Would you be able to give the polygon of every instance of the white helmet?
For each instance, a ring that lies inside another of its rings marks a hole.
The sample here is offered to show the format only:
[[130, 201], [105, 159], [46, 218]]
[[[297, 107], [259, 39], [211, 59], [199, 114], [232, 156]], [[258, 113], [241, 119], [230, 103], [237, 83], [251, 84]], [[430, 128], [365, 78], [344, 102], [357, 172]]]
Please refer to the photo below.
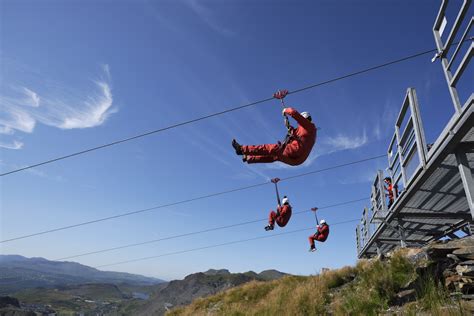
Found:
[[289, 204], [289, 200], [285, 195], [282, 200], [282, 204], [284, 205], [285, 204]]
[[309, 119], [307, 118], [311, 117], [310, 113], [305, 111], [306, 112], [302, 112], [301, 114], [304, 118]]
[[326, 224], [326, 222], [323, 218], [321, 221], [320, 219], [320, 225]]

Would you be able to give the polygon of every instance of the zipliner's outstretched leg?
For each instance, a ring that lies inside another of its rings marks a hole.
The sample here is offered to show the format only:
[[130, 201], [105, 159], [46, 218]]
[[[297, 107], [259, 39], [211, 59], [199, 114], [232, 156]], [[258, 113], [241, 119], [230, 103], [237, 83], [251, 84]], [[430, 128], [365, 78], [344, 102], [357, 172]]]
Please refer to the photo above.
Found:
[[268, 224], [265, 228], [265, 230], [273, 230], [274, 228], [275, 222], [277, 218], [277, 213], [275, 211], [271, 211], [269, 214], [269, 217]]
[[280, 144], [266, 144], [262, 145], [258, 145], [252, 146], [245, 145], [241, 146], [242, 153], [245, 155], [252, 156], [280, 156], [284, 150], [284, 147]]
[[310, 244], [310, 250], [308, 251], [315, 251], [316, 249], [315, 245], [315, 241], [325, 242], [324, 241], [326, 240], [323, 235], [316, 232], [316, 233], [308, 237]]
[[244, 161], [250, 164], [255, 163], [271, 163], [279, 160], [280, 157], [284, 150], [284, 147], [279, 143], [277, 144], [269, 144], [250, 146], [241, 146], [242, 153], [244, 154]]
[[[287, 125], [288, 131], [287, 137], [289, 137], [283, 146], [282, 143], [251, 146], [241, 145], [233, 138], [232, 145], [237, 155], [244, 155], [243, 162], [254, 163], [263, 163], [279, 161], [289, 165], [296, 166], [305, 162], [311, 152], [316, 140], [317, 128], [312, 122], [311, 115], [307, 112], [300, 113], [292, 108], [286, 108], [282, 111], [284, 116], [290, 116], [298, 122], [298, 127], [294, 128]], [[261, 158], [255, 159], [251, 156], [266, 156], [275, 157], [272, 159]], [[282, 99], [285, 95], [278, 93], [275, 98]], [[252, 157], [246, 160], [245, 156]]]
[[277, 213], [275, 211], [271, 211], [269, 215], [269, 225], [274, 226], [275, 222], [277, 218]]
[[276, 156], [244, 156], [244, 161], [245, 161], [250, 164], [255, 163], [270, 163], [274, 162], [278, 160], [278, 157]]
[[315, 242], [314, 242], [317, 238], [317, 233], [316, 233], [312, 235], [308, 238], [310, 245], [310, 251], [312, 251], [316, 250], [315, 246]]

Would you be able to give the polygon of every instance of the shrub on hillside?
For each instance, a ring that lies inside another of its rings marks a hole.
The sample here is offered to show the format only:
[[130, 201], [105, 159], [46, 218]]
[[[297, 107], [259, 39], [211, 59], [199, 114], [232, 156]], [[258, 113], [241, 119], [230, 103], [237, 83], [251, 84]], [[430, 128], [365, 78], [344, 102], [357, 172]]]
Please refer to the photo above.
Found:
[[388, 261], [360, 261], [356, 267], [358, 278], [336, 296], [332, 305], [334, 312], [339, 315], [345, 315], [349, 314], [360, 315], [375, 315], [388, 308], [390, 302], [394, 297], [398, 291], [406, 285], [416, 277], [415, 267], [404, 257], [400, 254], [396, 254]]

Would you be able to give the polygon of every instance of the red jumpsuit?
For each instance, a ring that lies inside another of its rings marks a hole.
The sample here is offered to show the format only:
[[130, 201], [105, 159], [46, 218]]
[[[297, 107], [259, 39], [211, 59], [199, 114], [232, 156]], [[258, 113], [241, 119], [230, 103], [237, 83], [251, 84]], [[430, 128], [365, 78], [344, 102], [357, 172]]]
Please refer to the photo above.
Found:
[[329, 226], [326, 224], [322, 224], [324, 225], [318, 225], [317, 230], [317, 232], [313, 235], [309, 236], [309, 240], [311, 247], [314, 247], [315, 246], [314, 241], [316, 240], [322, 242], [326, 241], [327, 238], [329, 234]]
[[279, 225], [277, 226], [284, 227], [288, 223], [292, 214], [292, 209], [290, 205], [284, 205], [280, 207], [278, 207], [279, 217], [275, 211], [271, 211], [269, 215], [269, 225], [274, 226], [275, 222]]
[[388, 186], [385, 188], [387, 192], [389, 198], [389, 202], [387, 206], [389, 208], [390, 208], [394, 201], [394, 189], [398, 197], [398, 193], [397, 186], [395, 186], [391, 183], [388, 183]]
[[278, 144], [270, 144], [251, 146], [242, 145], [242, 152], [246, 157], [248, 163], [268, 163], [276, 161], [280, 161], [293, 166], [302, 164], [307, 158], [311, 152], [312, 148], [315, 143], [317, 134], [317, 130], [314, 124], [304, 117], [293, 108], [287, 108], [285, 112], [288, 115], [292, 117], [298, 122], [298, 126], [296, 129], [292, 129], [292, 133], [290, 139], [286, 145]]

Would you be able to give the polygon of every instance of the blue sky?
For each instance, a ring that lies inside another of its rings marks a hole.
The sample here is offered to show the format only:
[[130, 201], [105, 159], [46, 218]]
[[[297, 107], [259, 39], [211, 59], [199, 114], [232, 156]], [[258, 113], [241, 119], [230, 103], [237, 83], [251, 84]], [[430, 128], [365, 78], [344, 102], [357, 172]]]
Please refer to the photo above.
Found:
[[[200, 1], [194, 0], [158, 1], [19, 1], [3, 0], [1, 4], [1, 28], [0, 147], [1, 170], [6, 171], [72, 152], [268, 97], [279, 88], [294, 89], [435, 47], [431, 29], [440, 5], [439, 1], [258, 1]], [[431, 54], [411, 61], [290, 96], [286, 102], [301, 111], [308, 110], [321, 129], [312, 155], [305, 165], [291, 168], [280, 165], [244, 165], [234, 154], [229, 142], [234, 137], [243, 143], [275, 142], [285, 134], [279, 102], [270, 102], [92, 153], [1, 178], [1, 240], [35, 232], [257, 183], [276, 177], [284, 177], [385, 153], [396, 117], [408, 87], [416, 87], [428, 142], [433, 142], [453, 112], [441, 65], [430, 61]], [[275, 205], [273, 186], [263, 187], [0, 245], [1, 253], [44, 257], [50, 259], [265, 217]], [[329, 240], [314, 253], [308, 253], [307, 232], [117, 266], [110, 269], [171, 279], [211, 268], [227, 268], [234, 272], [273, 268], [294, 274], [312, 274], [324, 267], [339, 267], [356, 262], [354, 233], [356, 223], [333, 226]], [[377, 170], [386, 168], [386, 159], [282, 182], [281, 192], [289, 196], [296, 211], [370, 196], [370, 184]], [[263, 231], [263, 222], [245, 226], [96, 255], [77, 258], [78, 262], [93, 266], [270, 234]], [[365, 203], [360, 203], [322, 211], [320, 215], [330, 223], [359, 218]], [[290, 230], [308, 227], [315, 224], [311, 214], [294, 215], [286, 229]]]

